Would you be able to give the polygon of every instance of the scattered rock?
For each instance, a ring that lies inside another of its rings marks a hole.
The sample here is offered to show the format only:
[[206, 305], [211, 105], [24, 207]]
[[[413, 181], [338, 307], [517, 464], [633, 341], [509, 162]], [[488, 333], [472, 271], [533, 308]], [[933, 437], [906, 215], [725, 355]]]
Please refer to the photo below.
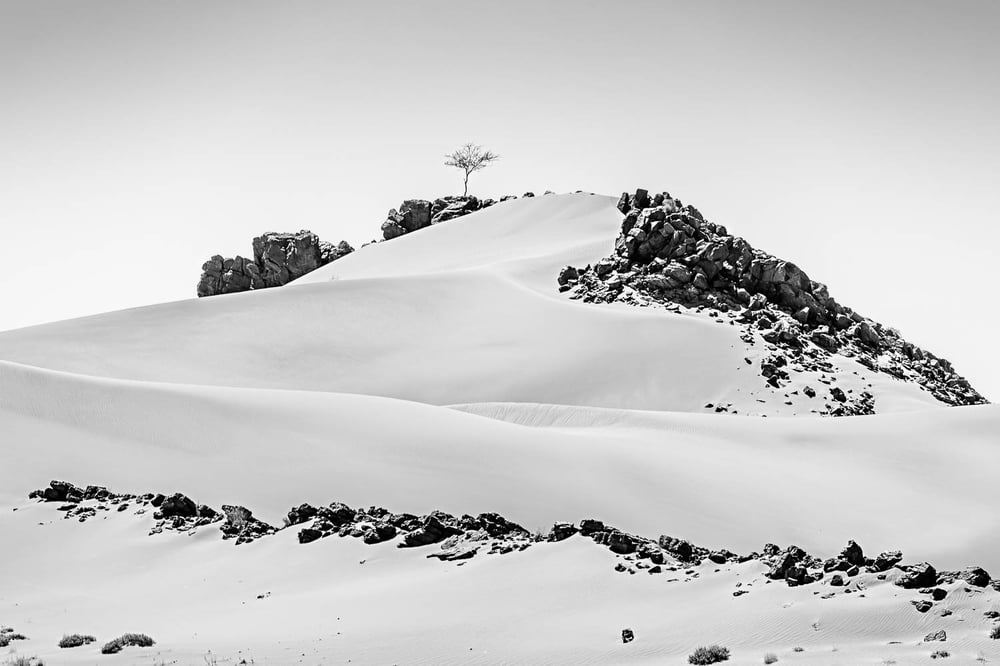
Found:
[[934, 587], [936, 588], [923, 589], [919, 591], [922, 593], [929, 594], [933, 601], [940, 601], [947, 597], [947, 592], [944, 588]]

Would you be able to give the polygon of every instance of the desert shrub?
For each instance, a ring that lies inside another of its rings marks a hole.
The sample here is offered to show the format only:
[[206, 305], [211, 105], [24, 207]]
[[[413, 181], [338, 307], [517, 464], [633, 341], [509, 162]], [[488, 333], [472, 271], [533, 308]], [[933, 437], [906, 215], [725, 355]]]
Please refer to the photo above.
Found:
[[777, 662], [779, 658], [775, 654], [771, 653], [764, 654], [763, 663], [766, 664], [773, 664]]
[[44, 666], [44, 663], [36, 657], [15, 656], [4, 662], [3, 661], [4, 666]]
[[951, 656], [947, 650], [937, 650], [931, 654], [931, 658], [934, 659], [943, 658], [947, 658]]
[[990, 632], [989, 637], [992, 639], [1000, 639], [1000, 624], [993, 626]]
[[131, 646], [144, 647], [150, 647], [154, 645], [155, 641], [149, 636], [144, 634], [127, 633], [110, 641], [103, 645], [101, 649], [102, 654], [114, 654], [119, 652], [125, 647]]
[[73, 634], [71, 635], [64, 635], [57, 645], [61, 648], [72, 648], [82, 646], [96, 641], [96, 637], [88, 635]]
[[26, 640], [26, 638], [23, 634], [12, 632], [14, 631], [8, 629], [0, 632], [0, 648], [9, 646], [12, 641], [21, 640]]
[[688, 658], [688, 663], [696, 666], [703, 665], [712, 664], [728, 660], [730, 656], [730, 649], [717, 645], [713, 645], [706, 647], [698, 647]]

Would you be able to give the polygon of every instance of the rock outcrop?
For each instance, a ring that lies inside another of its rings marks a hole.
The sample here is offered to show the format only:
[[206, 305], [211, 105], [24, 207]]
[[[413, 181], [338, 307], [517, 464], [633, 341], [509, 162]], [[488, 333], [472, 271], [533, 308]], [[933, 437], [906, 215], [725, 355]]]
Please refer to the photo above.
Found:
[[[381, 227], [384, 239], [389, 240], [435, 224], [466, 215], [492, 206], [499, 201], [492, 199], [479, 199], [473, 196], [446, 196], [431, 201], [418, 199], [404, 200], [398, 209], [390, 209], [386, 220]], [[501, 198], [499, 202], [517, 198], [509, 195]]]
[[335, 245], [320, 239], [307, 229], [296, 233], [267, 232], [252, 240], [253, 257], [224, 258], [220, 255], [213, 256], [202, 266], [202, 274], [197, 287], [197, 295], [201, 297], [281, 286], [354, 251], [345, 240]]
[[[777, 352], [822, 370], [833, 353], [851, 357], [869, 369], [919, 383], [939, 400], [950, 405], [981, 404], [987, 402], [949, 363], [901, 338], [897, 331], [871, 320], [836, 301], [824, 284], [814, 281], [798, 266], [757, 249], [722, 226], [706, 220], [702, 213], [665, 192], [653, 195], [640, 188], [633, 194], [624, 193], [617, 204], [624, 216], [613, 254], [585, 267], [564, 267], [557, 277], [559, 289], [587, 302], [625, 302], [640, 305], [660, 305], [707, 309], [729, 314], [744, 330], [744, 340], [758, 335]], [[851, 401], [839, 389], [831, 392], [831, 415], [871, 413], [874, 398], [866, 393]], [[781, 387], [787, 379], [779, 365], [761, 371], [772, 386]]]
[[[219, 512], [182, 494], [120, 494], [99, 486], [78, 487], [66, 481], [52, 481], [47, 489], [35, 490], [28, 497], [45, 502], [55, 502], [65, 518], [85, 522], [99, 515], [129, 511], [140, 517], [153, 510], [151, 535], [174, 532], [188, 535], [217, 524], [222, 538], [243, 545], [288, 529], [297, 530], [298, 542], [305, 545], [329, 537], [360, 539], [368, 545], [396, 540], [395, 547], [424, 553], [425, 557], [461, 565], [482, 553], [493, 555], [516, 553], [541, 544], [583, 538], [611, 552], [618, 573], [675, 574], [666, 582], [697, 579], [700, 575], [747, 563], [756, 563], [732, 593], [733, 598], [749, 594], [756, 584], [785, 583], [788, 587], [823, 586], [829, 589], [821, 598], [855, 593], [875, 585], [892, 583], [908, 591], [899, 593], [919, 612], [926, 613], [949, 595], [944, 586], [961, 581], [988, 594], [1000, 593], [1000, 580], [993, 580], [987, 570], [973, 566], [956, 572], [937, 572], [930, 563], [903, 565], [900, 551], [887, 551], [874, 558], [866, 557], [861, 546], [852, 540], [836, 557], [823, 560], [794, 545], [784, 548], [768, 543], [758, 552], [740, 555], [724, 549], [707, 549], [680, 538], [664, 535], [652, 538], [631, 534], [592, 518], [575, 523], [556, 522], [548, 534], [531, 533], [497, 513], [457, 516], [437, 510], [421, 516], [393, 512], [381, 507], [353, 508], [337, 501], [318, 508], [304, 503], [290, 509], [282, 527], [274, 527], [255, 518], [248, 508], [224, 504]], [[1000, 618], [1000, 611], [986, 611], [986, 618]]]

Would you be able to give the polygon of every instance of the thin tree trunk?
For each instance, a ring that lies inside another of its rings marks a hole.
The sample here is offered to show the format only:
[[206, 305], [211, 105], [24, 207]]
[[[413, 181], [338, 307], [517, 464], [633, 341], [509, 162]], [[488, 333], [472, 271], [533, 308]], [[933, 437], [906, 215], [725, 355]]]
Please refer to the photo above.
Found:
[[466, 171], [464, 182], [463, 197], [467, 196], [468, 183], [468, 179], [469, 175]]

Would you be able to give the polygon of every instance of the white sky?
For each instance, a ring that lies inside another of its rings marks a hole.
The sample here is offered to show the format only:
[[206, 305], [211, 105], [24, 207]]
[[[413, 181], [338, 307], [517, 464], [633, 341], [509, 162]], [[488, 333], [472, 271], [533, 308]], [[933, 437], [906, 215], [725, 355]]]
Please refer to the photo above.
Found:
[[838, 300], [900, 330], [911, 340], [950, 360], [986, 395], [1000, 399], [1000, 356], [995, 351], [994, 265], [1000, 244], [996, 212], [1000, 206], [1000, 92], [998, 86], [1000, 4], [989, 2], [430, 2], [25, 0], [0, 0], [0, 330], [192, 296], [202, 262], [213, 253], [249, 254], [251, 237], [267, 230], [312, 229], [323, 238], [360, 244], [377, 236], [386, 211], [407, 197], [431, 198], [461, 190], [460, 174], [442, 165], [442, 154], [469, 140], [501, 152], [503, 160], [470, 180], [477, 195], [586, 189], [610, 195], [639, 186], [670, 191], [756, 246], [802, 265], [812, 278], [827, 283]]

